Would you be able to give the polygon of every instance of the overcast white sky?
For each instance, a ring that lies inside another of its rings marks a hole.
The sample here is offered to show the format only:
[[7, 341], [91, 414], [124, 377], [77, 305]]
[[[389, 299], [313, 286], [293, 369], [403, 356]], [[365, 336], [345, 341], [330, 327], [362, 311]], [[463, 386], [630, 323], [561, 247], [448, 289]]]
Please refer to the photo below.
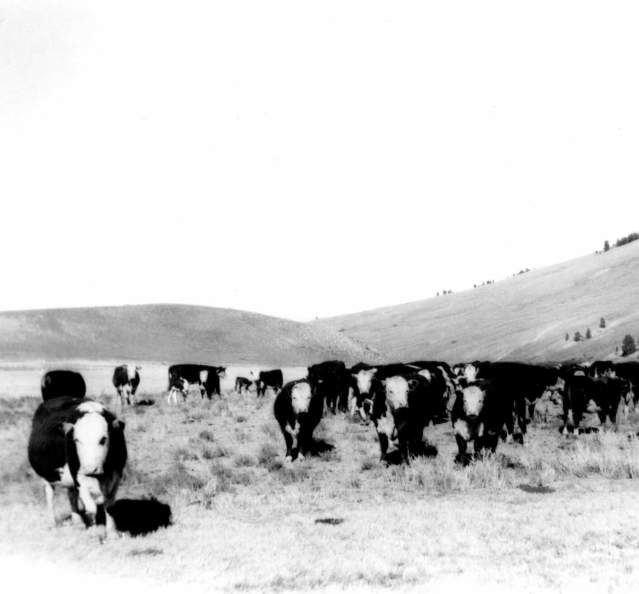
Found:
[[444, 288], [459, 290], [480, 282], [589, 253], [622, 235], [639, 229], [639, 38], [633, 2], [496, 2], [241, 2], [34, 0], [0, 0], [0, 250], [1, 272], [0, 309], [164, 302], [232, 307], [303, 320], [429, 297]]

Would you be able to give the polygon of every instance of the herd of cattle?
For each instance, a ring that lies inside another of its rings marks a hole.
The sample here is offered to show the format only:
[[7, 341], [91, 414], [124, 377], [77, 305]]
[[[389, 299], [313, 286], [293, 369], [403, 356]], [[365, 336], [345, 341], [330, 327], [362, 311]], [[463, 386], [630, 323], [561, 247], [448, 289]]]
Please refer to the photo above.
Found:
[[[603, 425], [608, 419], [615, 429], [620, 418], [636, 403], [633, 388], [639, 384], [639, 361], [619, 363], [604, 361], [556, 365], [536, 365], [513, 362], [472, 362], [452, 366], [442, 361], [418, 361], [381, 365], [360, 363], [350, 368], [340, 361], [329, 361], [309, 366], [306, 377], [284, 384], [282, 370], [276, 369], [236, 378], [235, 389], [239, 394], [255, 385], [259, 397], [270, 388], [276, 393], [273, 410], [286, 444], [286, 458], [292, 461], [317, 452], [317, 444], [312, 434], [325, 413], [347, 413], [375, 426], [383, 461], [410, 463], [410, 458], [428, 452], [423, 431], [431, 424], [451, 422], [458, 449], [457, 462], [470, 463], [469, 443], [473, 445], [473, 456], [486, 451], [495, 452], [500, 438], [513, 440], [522, 444], [536, 405], [545, 399], [563, 404], [561, 431], [578, 433], [586, 413], [596, 413]], [[86, 524], [106, 527], [111, 519], [106, 511], [114, 500], [127, 458], [123, 421], [97, 401], [86, 398], [86, 387], [82, 374], [67, 370], [53, 370], [43, 375], [41, 386], [43, 400], [34, 415], [28, 447], [29, 462], [44, 482], [48, 507], [55, 523], [53, 496], [55, 486], [66, 487], [73, 516]], [[194, 386], [202, 397], [220, 394], [220, 378], [225, 376], [225, 367], [191, 364], [169, 366], [167, 402], [176, 403], [180, 394], [184, 401]], [[112, 380], [118, 396], [116, 403], [119, 413], [125, 405], [135, 404], [141, 367], [122, 365], [115, 368]]]

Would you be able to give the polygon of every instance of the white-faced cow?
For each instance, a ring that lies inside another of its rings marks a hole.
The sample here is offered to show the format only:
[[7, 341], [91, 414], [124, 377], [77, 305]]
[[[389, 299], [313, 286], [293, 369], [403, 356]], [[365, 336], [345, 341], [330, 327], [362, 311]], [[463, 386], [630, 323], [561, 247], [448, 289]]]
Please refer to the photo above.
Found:
[[425, 428], [431, 421], [436, 422], [439, 406], [438, 400], [430, 383], [423, 375], [413, 373], [404, 375], [391, 375], [379, 381], [381, 383], [373, 389], [371, 395], [372, 400], [371, 417], [377, 431], [382, 461], [389, 461], [389, 445], [394, 445], [399, 453], [402, 462], [409, 463], [410, 457], [425, 453], [423, 434]]
[[306, 454], [314, 453], [313, 431], [319, 423], [322, 417], [324, 404], [322, 396], [316, 392], [313, 386], [307, 380], [299, 380], [287, 383], [274, 399], [274, 414], [282, 432], [286, 446], [286, 460], [303, 459]]
[[115, 368], [112, 379], [112, 382], [117, 391], [118, 399], [118, 407], [121, 410], [125, 403], [130, 405], [135, 403], [135, 395], [140, 382], [140, 377], [139, 372], [142, 367], [128, 364], [123, 364]]
[[28, 458], [35, 472], [44, 480], [47, 505], [54, 523], [56, 523], [53, 505], [54, 488], [58, 485], [67, 489], [73, 518], [81, 518], [87, 527], [97, 524], [101, 529], [101, 537], [106, 536], [107, 515], [104, 511], [114, 499], [119, 485], [127, 458], [127, 452], [124, 434], [124, 423], [118, 419], [101, 404], [92, 400], [60, 397], [42, 403], [34, 414], [28, 446]]
[[60, 397], [70, 397], [78, 399], [83, 399], [86, 395], [86, 385], [83, 377], [80, 373], [69, 370], [50, 370], [43, 375], [41, 382], [41, 387], [42, 399], [45, 401]]

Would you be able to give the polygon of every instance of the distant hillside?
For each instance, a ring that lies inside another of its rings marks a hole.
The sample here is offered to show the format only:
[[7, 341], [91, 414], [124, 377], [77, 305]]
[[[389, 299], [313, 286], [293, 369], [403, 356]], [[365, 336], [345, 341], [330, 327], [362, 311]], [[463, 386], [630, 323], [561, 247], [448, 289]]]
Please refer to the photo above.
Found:
[[240, 364], [303, 365], [337, 357], [349, 362], [375, 358], [376, 354], [352, 340], [329, 329], [262, 315], [229, 309], [176, 305], [133, 306], [59, 309], [0, 313], [0, 360], [40, 359], [131, 360]]
[[[406, 360], [418, 358], [444, 359], [452, 362], [477, 359], [513, 359], [525, 361], [563, 360], [575, 358], [613, 357], [625, 334], [639, 335], [639, 241], [602, 253], [594, 254], [533, 271], [474, 289], [415, 302], [316, 321], [315, 325], [334, 330], [382, 352], [386, 360]], [[576, 330], [584, 335], [587, 328], [591, 329], [592, 339], [579, 342], [572, 341]], [[600, 317], [605, 317], [606, 329], [599, 329]]]

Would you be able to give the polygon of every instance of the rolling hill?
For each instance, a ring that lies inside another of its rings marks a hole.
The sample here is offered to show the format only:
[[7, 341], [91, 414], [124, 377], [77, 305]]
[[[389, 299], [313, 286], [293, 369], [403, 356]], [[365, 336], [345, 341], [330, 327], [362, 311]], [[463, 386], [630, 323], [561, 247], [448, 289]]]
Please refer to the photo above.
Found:
[[[479, 359], [504, 359], [534, 362], [613, 357], [625, 334], [639, 336], [639, 241], [603, 253], [594, 254], [536, 270], [474, 289], [415, 302], [319, 320], [314, 325], [334, 330], [382, 352], [385, 360], [442, 359], [452, 362]], [[589, 327], [593, 338], [577, 342], [572, 339], [576, 331], [584, 335]], [[598, 328], [601, 316], [605, 319], [606, 328]]]
[[104, 307], [20, 311], [0, 313], [0, 360], [9, 361], [32, 359], [61, 360], [77, 359], [92, 360], [137, 360], [167, 362], [185, 361], [202, 363], [288, 365], [303, 365], [331, 358], [354, 362], [363, 358], [376, 360], [377, 354], [356, 341], [326, 328], [237, 310], [183, 305], [143, 305], [138, 306]]

